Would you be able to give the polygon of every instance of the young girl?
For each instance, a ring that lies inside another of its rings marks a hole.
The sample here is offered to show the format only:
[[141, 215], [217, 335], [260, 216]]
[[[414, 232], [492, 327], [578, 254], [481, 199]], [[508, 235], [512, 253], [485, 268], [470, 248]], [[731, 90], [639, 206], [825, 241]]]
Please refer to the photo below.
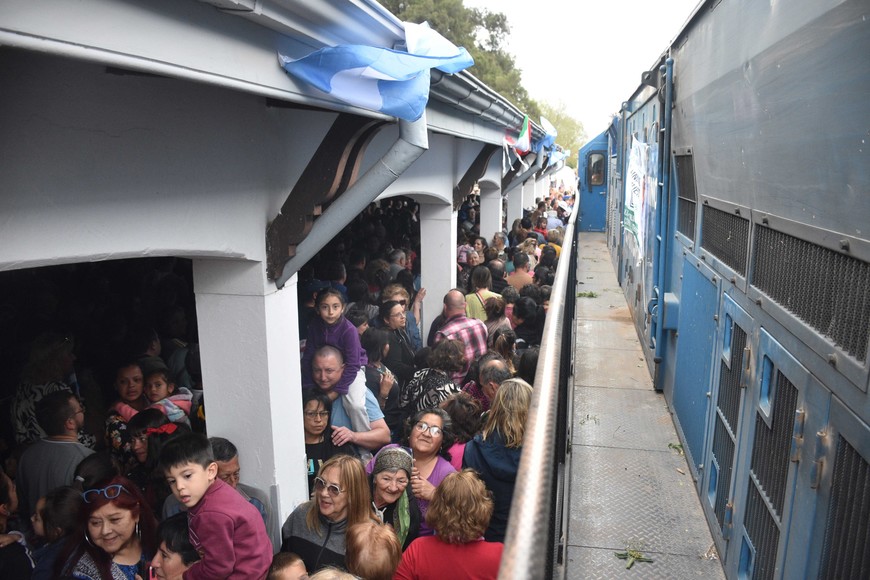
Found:
[[125, 475], [137, 485], [154, 513], [161, 513], [164, 502], [171, 492], [165, 480], [164, 473], [156, 468], [163, 444], [173, 435], [191, 431], [185, 426], [173, 423], [158, 409], [149, 407], [132, 418], [127, 426], [131, 436], [132, 448], [137, 464]]
[[49, 580], [53, 577], [53, 569], [58, 553], [66, 540], [77, 528], [78, 523], [77, 519], [82, 500], [81, 491], [71, 486], [62, 486], [51, 491], [40, 499], [36, 504], [35, 511], [31, 519], [34, 534], [46, 543], [32, 554], [36, 564], [32, 576], [32, 580]]
[[315, 301], [316, 316], [309, 323], [307, 339], [301, 365], [302, 385], [303, 389], [316, 388], [312, 377], [311, 366], [315, 351], [325, 345], [330, 345], [342, 350], [345, 366], [341, 379], [329, 396], [333, 399], [341, 395], [344, 409], [351, 421], [353, 431], [362, 432], [370, 430], [370, 423], [365, 407], [365, 375], [362, 369], [368, 360], [365, 352], [360, 345], [359, 333], [352, 323], [347, 320], [343, 314], [345, 305], [343, 297], [339, 291], [330, 287], [320, 291]]
[[153, 371], [145, 377], [144, 395], [148, 400], [151, 408], [160, 410], [172, 423], [180, 423], [190, 426], [190, 421], [188, 417], [191, 407], [192, 393], [184, 387], [177, 389], [170, 375], [170, 371], [164, 367]]

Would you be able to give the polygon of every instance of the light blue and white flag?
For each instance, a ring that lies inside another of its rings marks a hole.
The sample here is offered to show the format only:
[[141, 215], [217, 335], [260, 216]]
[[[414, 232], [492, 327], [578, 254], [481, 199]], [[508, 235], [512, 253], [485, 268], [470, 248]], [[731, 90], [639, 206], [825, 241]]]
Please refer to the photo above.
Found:
[[427, 25], [405, 22], [405, 29], [407, 52], [398, 50], [358, 45], [346, 45], [324, 48], [297, 60], [279, 54], [279, 63], [288, 73], [337, 99], [349, 104], [411, 121], [421, 118], [428, 101], [431, 68], [437, 68], [446, 73], [455, 73], [473, 65], [474, 61], [464, 48], [457, 47]]
[[545, 133], [544, 137], [541, 141], [542, 146], [546, 149], [551, 148], [555, 143], [555, 139], [558, 133], [555, 127], [547, 119], [542, 116], [540, 119], [541, 125]]

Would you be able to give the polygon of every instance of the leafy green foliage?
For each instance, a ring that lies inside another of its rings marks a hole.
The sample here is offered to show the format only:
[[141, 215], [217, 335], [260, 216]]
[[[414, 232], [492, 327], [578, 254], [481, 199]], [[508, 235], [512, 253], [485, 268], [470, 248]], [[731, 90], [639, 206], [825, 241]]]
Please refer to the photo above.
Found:
[[549, 103], [543, 103], [541, 106], [541, 114], [550, 121], [557, 130], [558, 135], [556, 139], [557, 143], [564, 148], [571, 151], [571, 155], [566, 161], [566, 165], [576, 169], [577, 167], [577, 153], [582, 146], [589, 140], [582, 123], [576, 120], [567, 112], [565, 103], [560, 101], [556, 106]]
[[517, 67], [513, 56], [506, 51], [507, 39], [510, 33], [510, 24], [503, 13], [465, 7], [462, 0], [379, 0], [381, 4], [402, 20], [418, 23], [426, 21], [436, 30], [453, 43], [466, 48], [476, 62], [468, 71], [514, 104], [537, 123], [543, 114], [558, 130], [557, 143], [570, 150], [575, 158], [567, 161], [568, 166], [576, 168], [576, 152], [587, 139], [582, 123], [571, 118], [562, 102], [557, 106], [535, 101], [522, 84], [522, 71]]

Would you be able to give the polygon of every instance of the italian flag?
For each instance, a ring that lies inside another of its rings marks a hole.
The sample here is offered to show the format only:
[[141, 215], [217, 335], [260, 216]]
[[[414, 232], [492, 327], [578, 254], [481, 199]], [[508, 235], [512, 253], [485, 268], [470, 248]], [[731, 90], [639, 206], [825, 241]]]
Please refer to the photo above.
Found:
[[523, 121], [522, 127], [517, 138], [515, 138], [509, 134], [505, 136], [505, 143], [515, 149], [519, 154], [524, 155], [529, 152], [531, 147], [530, 138], [529, 118], [526, 114]]

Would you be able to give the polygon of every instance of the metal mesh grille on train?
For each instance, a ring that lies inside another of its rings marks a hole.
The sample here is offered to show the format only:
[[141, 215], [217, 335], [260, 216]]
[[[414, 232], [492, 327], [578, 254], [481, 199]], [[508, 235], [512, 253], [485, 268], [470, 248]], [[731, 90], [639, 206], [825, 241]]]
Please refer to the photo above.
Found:
[[701, 247], [719, 258], [726, 264], [742, 276], [746, 276], [750, 222], [740, 216], [707, 206], [703, 206], [702, 213]]
[[678, 206], [678, 219], [677, 230], [692, 240], [695, 240], [695, 217], [697, 198], [692, 155], [676, 155], [674, 159], [676, 167], [679, 197]]
[[758, 224], [755, 229], [755, 239], [753, 258], [752, 284], [828, 338], [858, 361], [865, 362], [870, 331], [870, 264], [851, 257]]
[[832, 493], [826, 528], [820, 578], [834, 580], [845, 578], [870, 578], [870, 551], [866, 548], [870, 540], [870, 464], [840, 435], [837, 444], [836, 458], [833, 469]]
[[716, 459], [719, 469], [718, 479], [716, 485], [716, 498], [714, 509], [720, 527], [724, 525], [725, 507], [727, 502], [731, 485], [733, 470], [734, 453], [741, 389], [740, 385], [746, 340], [746, 333], [742, 328], [732, 322], [732, 330], [730, 350], [731, 354], [730, 366], [723, 361], [721, 365], [717, 403], [719, 411], [716, 416], [713, 447], [713, 454]]

